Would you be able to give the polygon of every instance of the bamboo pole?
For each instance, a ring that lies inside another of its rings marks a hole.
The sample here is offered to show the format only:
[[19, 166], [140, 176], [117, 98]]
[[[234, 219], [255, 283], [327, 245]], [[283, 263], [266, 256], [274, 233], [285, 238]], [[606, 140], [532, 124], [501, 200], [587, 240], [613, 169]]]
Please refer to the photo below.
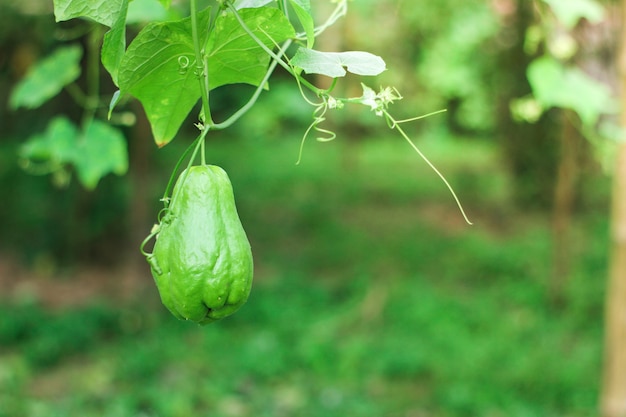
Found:
[[[603, 417], [626, 417], [626, 143], [621, 142], [618, 149], [613, 182], [611, 222], [611, 248], [609, 272], [609, 280], [606, 293], [605, 344], [603, 379], [603, 385], [601, 395], [601, 412]], [[622, 39], [618, 61], [621, 86], [621, 95], [622, 109], [620, 121], [622, 128], [626, 129], [626, 31], [621, 35]], [[622, 0], [622, 21], [626, 22], [626, 0]]]

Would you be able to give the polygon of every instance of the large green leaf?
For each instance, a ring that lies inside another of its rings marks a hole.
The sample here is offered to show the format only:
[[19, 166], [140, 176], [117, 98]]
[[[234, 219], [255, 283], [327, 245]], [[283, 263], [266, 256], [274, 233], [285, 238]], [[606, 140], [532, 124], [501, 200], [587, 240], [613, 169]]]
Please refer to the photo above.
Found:
[[[172, 140], [189, 113], [201, 96], [191, 30], [191, 20], [187, 18], [180, 21], [157, 23], [146, 26], [131, 43], [121, 63], [119, 75], [119, 85], [122, 93], [130, 93], [141, 101], [151, 124], [154, 137], [158, 146], [163, 146]], [[245, 83], [257, 86], [261, 83], [266, 72], [270, 57], [245, 31], [231, 12], [218, 16], [205, 48], [208, 64], [209, 87], [213, 89], [228, 84]], [[295, 35], [294, 29], [279, 10], [272, 8], [241, 9], [240, 15], [248, 28], [269, 48], [274, 48], [274, 42], [280, 42]], [[207, 9], [199, 14], [199, 27], [207, 27], [211, 11]]]
[[36, 108], [59, 93], [64, 87], [77, 79], [81, 73], [80, 60], [82, 56], [82, 50], [80, 46], [72, 45], [57, 48], [52, 54], [33, 66], [28, 73], [17, 85], [13, 91], [10, 98], [10, 107], [14, 109], [21, 107], [31, 108]]
[[128, 0], [122, 0], [121, 10], [116, 20], [111, 27], [110, 31], [104, 35], [103, 43], [101, 53], [101, 59], [104, 66], [111, 75], [113, 81], [117, 86], [118, 82], [118, 75], [120, 64], [125, 52], [126, 44], [126, 20], [128, 9]]
[[[118, 81], [121, 92], [131, 94], [140, 100], [151, 124], [154, 137], [157, 145], [163, 146], [172, 140], [183, 122], [200, 97], [198, 78], [195, 72], [196, 66], [190, 19], [188, 18], [179, 21], [148, 24], [137, 36], [129, 46], [121, 62]], [[200, 13], [201, 27], [208, 27], [210, 9]]]
[[57, 22], [80, 17], [86, 17], [92, 19], [97, 22], [110, 27], [116, 22], [123, 8], [123, 3], [128, 0], [54, 0], [54, 13]]
[[[235, 16], [231, 12], [220, 16], [216, 21], [215, 28], [208, 40], [207, 49], [209, 76], [209, 84], [211, 89], [228, 84], [244, 83], [258, 86], [264, 78], [271, 57], [263, 49], [241, 26]], [[268, 7], [245, 9], [239, 11], [240, 16], [250, 30], [265, 46], [271, 49], [277, 44], [295, 36], [295, 31], [283, 13], [277, 9]]]
[[383, 59], [370, 53], [358, 51], [338, 52], [322, 52], [305, 48], [299, 48], [292, 60], [292, 64], [302, 69], [307, 73], [321, 74], [331, 77], [342, 77], [346, 75], [346, 71], [359, 75], [368, 76], [375, 76], [385, 71], [386, 65]]
[[595, 80], [578, 68], [566, 67], [558, 61], [551, 57], [545, 56], [532, 62], [528, 68], [527, 75], [534, 94], [539, 103], [545, 108], [556, 107], [568, 108], [576, 112], [584, 124], [590, 126], [594, 125], [601, 115], [615, 113], [617, 109], [617, 104], [607, 86]]

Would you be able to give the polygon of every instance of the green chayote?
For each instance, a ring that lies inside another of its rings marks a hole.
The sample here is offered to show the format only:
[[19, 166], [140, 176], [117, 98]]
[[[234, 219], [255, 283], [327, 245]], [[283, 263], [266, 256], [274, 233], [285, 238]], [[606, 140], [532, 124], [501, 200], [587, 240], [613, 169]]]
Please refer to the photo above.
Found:
[[221, 319], [235, 312], [246, 302], [251, 289], [253, 273], [253, 260], [250, 245], [237, 213], [231, 183], [225, 171], [218, 166], [205, 165], [192, 167], [180, 174], [173, 191], [171, 203], [160, 223], [153, 252], [148, 258], [152, 273], [164, 305], [178, 318], [205, 324]]

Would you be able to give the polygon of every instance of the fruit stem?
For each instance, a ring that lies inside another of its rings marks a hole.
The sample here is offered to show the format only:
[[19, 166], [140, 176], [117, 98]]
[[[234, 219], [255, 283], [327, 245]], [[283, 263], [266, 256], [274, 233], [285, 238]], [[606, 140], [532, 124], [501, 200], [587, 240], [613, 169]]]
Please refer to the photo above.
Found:
[[209, 81], [208, 70], [200, 43], [200, 38], [198, 29], [197, 14], [197, 0], [190, 0], [190, 13], [192, 33], [196, 63], [196, 70], [200, 85], [202, 102], [202, 111], [205, 125], [213, 125], [209, 102]]
[[204, 142], [209, 129], [205, 127], [202, 131], [200, 135], [195, 139], [185, 151], [179, 159], [176, 164], [172, 172], [163, 196], [162, 200], [166, 208], [170, 205], [169, 195], [172, 189], [177, 173], [179, 170], [182, 163], [193, 149], [193, 152], [187, 167], [188, 170], [193, 163], [201, 146]]

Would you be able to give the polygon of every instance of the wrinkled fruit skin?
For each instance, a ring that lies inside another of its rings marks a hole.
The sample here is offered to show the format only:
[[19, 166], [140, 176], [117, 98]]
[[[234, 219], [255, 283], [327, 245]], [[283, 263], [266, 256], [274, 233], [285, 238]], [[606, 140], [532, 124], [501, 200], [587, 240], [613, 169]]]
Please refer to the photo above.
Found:
[[221, 319], [237, 311], [246, 301], [250, 293], [253, 274], [253, 260], [250, 245], [237, 213], [231, 183], [225, 171], [216, 166], [192, 166], [180, 175], [174, 188], [172, 200], [168, 211], [161, 222], [153, 252], [149, 257], [152, 273], [164, 305], [178, 318], [205, 324]]

